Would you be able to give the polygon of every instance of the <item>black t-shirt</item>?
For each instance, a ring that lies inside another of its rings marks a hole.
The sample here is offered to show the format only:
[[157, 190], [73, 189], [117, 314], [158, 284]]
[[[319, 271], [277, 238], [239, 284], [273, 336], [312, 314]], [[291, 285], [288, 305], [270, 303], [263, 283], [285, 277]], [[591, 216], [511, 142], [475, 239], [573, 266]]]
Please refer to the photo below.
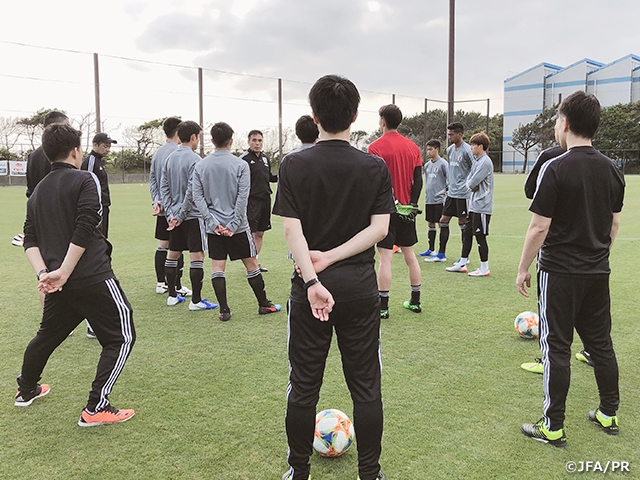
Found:
[[[314, 148], [290, 154], [285, 158], [280, 168], [279, 183], [273, 213], [280, 216], [299, 219], [310, 250], [327, 251], [344, 243], [370, 225], [370, 216], [378, 214], [389, 214], [395, 212], [390, 176], [387, 166], [381, 158], [361, 151], [350, 146], [348, 142], [340, 140], [319, 141]], [[377, 296], [378, 292], [374, 264], [374, 246], [358, 254], [334, 264], [319, 274], [319, 278], [337, 301], [348, 301]], [[302, 279], [294, 274], [291, 295], [294, 300], [307, 300]]]
[[274, 183], [278, 181], [278, 176], [271, 174], [271, 165], [268, 156], [262, 152], [256, 155], [253, 151], [248, 150], [239, 157], [244, 160], [249, 164], [250, 170], [251, 186], [249, 196], [249, 200], [269, 200], [272, 192], [269, 182]]
[[609, 256], [610, 237], [613, 214], [622, 211], [625, 183], [622, 174], [613, 161], [590, 146], [573, 147], [565, 153], [545, 163], [540, 172], [537, 190], [530, 207], [531, 211], [544, 217], [552, 219], [549, 231], [541, 249], [538, 260], [540, 268], [545, 271], [568, 275], [605, 275], [610, 273]]
[[566, 151], [561, 146], [554, 146], [541, 152], [529, 174], [526, 179], [524, 188], [526, 198], [533, 199], [537, 185], [537, 181], [540, 170], [547, 161], [560, 155]]

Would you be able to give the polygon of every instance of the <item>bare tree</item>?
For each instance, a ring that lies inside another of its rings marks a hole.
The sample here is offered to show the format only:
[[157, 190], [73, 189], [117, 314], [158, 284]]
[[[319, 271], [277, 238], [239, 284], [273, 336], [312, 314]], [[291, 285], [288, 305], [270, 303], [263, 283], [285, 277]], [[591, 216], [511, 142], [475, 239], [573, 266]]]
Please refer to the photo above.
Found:
[[16, 120], [10, 117], [0, 117], [0, 146], [7, 150], [11, 150], [15, 146], [19, 139], [20, 135], [21, 129], [20, 125], [18, 125]]

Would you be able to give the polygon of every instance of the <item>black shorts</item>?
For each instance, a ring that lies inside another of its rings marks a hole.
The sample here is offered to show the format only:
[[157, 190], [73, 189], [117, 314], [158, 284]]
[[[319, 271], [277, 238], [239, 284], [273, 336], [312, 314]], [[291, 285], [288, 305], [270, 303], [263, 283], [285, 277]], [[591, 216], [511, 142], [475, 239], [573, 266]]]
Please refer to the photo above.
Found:
[[472, 226], [472, 231], [474, 235], [479, 234], [489, 235], [489, 226], [491, 214], [487, 214], [471, 212], [469, 214]]
[[425, 218], [427, 222], [432, 223], [439, 223], [442, 216], [443, 210], [443, 204], [425, 204]]
[[271, 211], [271, 204], [270, 199], [253, 199], [249, 198], [247, 206], [247, 216], [251, 232], [263, 232], [271, 229], [270, 219]]
[[162, 241], [168, 241], [170, 238], [170, 233], [167, 229], [168, 227], [168, 223], [166, 219], [166, 216], [162, 215], [158, 215], [156, 218], [155, 239]]
[[199, 219], [191, 219], [184, 221], [178, 226], [169, 232], [169, 250], [181, 252], [187, 250], [190, 252], [200, 252], [204, 251], [204, 239], [203, 235], [204, 229]]
[[468, 213], [467, 206], [467, 200], [465, 199], [452, 198], [447, 196], [445, 200], [444, 206], [442, 214], [444, 216], [451, 217], [466, 218]]
[[409, 222], [402, 220], [397, 213], [392, 213], [390, 219], [388, 235], [376, 245], [380, 248], [393, 249], [394, 244], [395, 245], [402, 247], [414, 246], [418, 242], [415, 221]]
[[228, 255], [230, 260], [235, 260], [255, 257], [257, 254], [256, 248], [250, 230], [232, 235], [231, 237], [213, 234], [207, 234], [209, 257], [214, 260], [226, 260]]

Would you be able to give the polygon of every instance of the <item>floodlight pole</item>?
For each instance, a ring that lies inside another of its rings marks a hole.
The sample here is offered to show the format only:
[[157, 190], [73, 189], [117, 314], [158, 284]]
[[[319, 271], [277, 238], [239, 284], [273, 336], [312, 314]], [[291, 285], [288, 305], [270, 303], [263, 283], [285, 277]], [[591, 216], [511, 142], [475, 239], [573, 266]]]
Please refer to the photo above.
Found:
[[448, 107], [447, 124], [453, 123], [454, 111], [454, 64], [455, 42], [455, 0], [449, 0], [449, 60], [448, 69]]
[[282, 79], [278, 77], [278, 157], [278, 162], [281, 163], [283, 156], [283, 100], [282, 83]]

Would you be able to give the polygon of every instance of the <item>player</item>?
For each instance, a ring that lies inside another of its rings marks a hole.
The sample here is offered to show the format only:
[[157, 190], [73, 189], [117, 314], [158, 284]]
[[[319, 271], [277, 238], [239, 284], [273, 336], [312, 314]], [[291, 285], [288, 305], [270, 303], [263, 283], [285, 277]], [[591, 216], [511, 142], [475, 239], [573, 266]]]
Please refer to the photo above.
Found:
[[[271, 229], [270, 219], [271, 205], [271, 191], [270, 183], [276, 183], [278, 179], [277, 175], [272, 174], [270, 161], [267, 155], [262, 151], [263, 145], [263, 135], [261, 131], [257, 130], [251, 130], [248, 135], [249, 149], [239, 157], [245, 161], [250, 165], [251, 185], [247, 210], [247, 214], [257, 253], [259, 255], [263, 242], [264, 232]], [[260, 267], [261, 272], [266, 272], [269, 270], [261, 266]]]
[[[36, 185], [51, 171], [51, 165], [44, 152], [41, 145], [28, 155], [26, 176], [27, 184], [26, 195], [29, 199]], [[65, 113], [53, 110], [48, 113], [44, 118], [44, 128], [53, 123], [64, 123], [69, 124], [69, 119]], [[17, 246], [23, 246], [24, 238], [24, 234], [15, 235], [12, 241], [12, 245]], [[44, 302], [44, 296], [40, 299]]]
[[83, 159], [81, 169], [90, 171], [96, 175], [100, 183], [101, 189], [101, 199], [103, 208], [102, 221], [100, 225], [100, 229], [105, 237], [108, 238], [109, 216], [109, 208], [111, 204], [109, 187], [108, 182], [108, 175], [104, 166], [103, 160], [104, 156], [108, 155], [111, 149], [111, 144], [117, 144], [117, 141], [112, 139], [107, 133], [97, 133], [93, 139], [93, 147], [91, 153]]
[[250, 185], [250, 173], [248, 164], [230, 153], [233, 142], [233, 129], [227, 124], [219, 121], [211, 129], [211, 137], [216, 150], [196, 165], [192, 176], [193, 202], [204, 219], [208, 239], [209, 255], [212, 260], [212, 285], [221, 308], [220, 321], [229, 321], [232, 315], [227, 299], [225, 272], [227, 256], [231, 261], [241, 259], [246, 269], [247, 280], [253, 291], [259, 305], [258, 313], [262, 315], [275, 313], [281, 310], [281, 305], [273, 304], [267, 297], [263, 277], [256, 259], [256, 250], [249, 227], [246, 211]]
[[[379, 124], [383, 135], [369, 146], [368, 151], [384, 160], [390, 172], [395, 200], [397, 204], [417, 206], [422, 185], [422, 162], [420, 150], [415, 143], [398, 133], [397, 129], [402, 119], [401, 110], [395, 104], [382, 106], [379, 110]], [[388, 236], [377, 244], [380, 263], [378, 281], [381, 302], [380, 315], [383, 319], [389, 318], [389, 293], [392, 277], [391, 265], [394, 245], [399, 246], [409, 271], [411, 291], [411, 299], [402, 305], [414, 313], [421, 313], [420, 293], [421, 283], [421, 270], [412, 245], [418, 242], [415, 221], [416, 211], [408, 217], [394, 212], [391, 216]]]
[[610, 435], [618, 435], [618, 420], [616, 415], [619, 404], [618, 367], [610, 333], [611, 325], [609, 282], [609, 253], [618, 232], [625, 185], [622, 174], [612, 161], [593, 148], [591, 141], [599, 125], [601, 110], [597, 97], [579, 90], [563, 100], [559, 107], [555, 127], [556, 140], [567, 152], [547, 162], [540, 171], [537, 188], [531, 205], [532, 219], [526, 235], [516, 281], [517, 290], [526, 297], [531, 277], [529, 267], [538, 252], [538, 296], [544, 391], [543, 416], [536, 424], [523, 424], [520, 431], [528, 437], [560, 447], [567, 445], [564, 427], [566, 397], [569, 389], [571, 348], [574, 326], [593, 360], [600, 401], [599, 407], [587, 415], [589, 419]]
[[163, 206], [169, 227], [169, 249], [165, 266], [165, 272], [168, 288], [167, 306], [173, 306], [183, 302], [185, 298], [177, 293], [176, 284], [178, 260], [184, 250], [188, 250], [190, 258], [190, 277], [192, 289], [192, 298], [189, 304], [189, 311], [195, 311], [215, 309], [218, 305], [207, 301], [201, 296], [204, 273], [204, 257], [203, 234], [199, 212], [191, 203], [191, 177], [195, 166], [201, 159], [194, 151], [199, 143], [199, 136], [202, 129], [195, 121], [184, 121], [177, 125], [177, 132], [181, 145], [167, 158], [162, 171], [160, 191]]
[[[538, 176], [541, 168], [546, 162], [564, 153], [565, 149], [558, 145], [546, 149], [540, 153], [533, 167], [526, 178], [524, 188], [526, 198], [533, 199], [536, 189]], [[534, 373], [543, 374], [542, 358], [535, 358], [533, 362], [526, 362], [520, 365], [525, 370]], [[593, 362], [589, 353], [584, 349], [575, 354], [576, 359], [593, 367]]]
[[364, 480], [385, 480], [379, 464], [383, 426], [381, 388], [379, 299], [376, 281], [373, 246], [387, 235], [390, 214], [395, 212], [389, 172], [383, 160], [349, 146], [350, 126], [356, 119], [360, 97], [354, 84], [342, 76], [329, 75], [319, 79], [310, 90], [309, 97], [314, 119], [319, 126], [320, 138], [315, 147], [287, 155], [281, 166], [273, 214], [282, 216], [286, 240], [301, 273], [293, 276], [289, 304], [289, 327], [288, 346], [290, 377], [287, 395], [286, 429], [289, 448], [288, 461], [290, 468], [283, 476], [282, 480], [303, 480], [309, 478], [315, 415], [326, 360], [334, 328], [340, 345], [344, 375], [354, 403], [353, 418], [357, 437], [359, 479]]
[[131, 307], [111, 268], [111, 246], [99, 230], [102, 208], [99, 182], [94, 174], [79, 171], [82, 162], [81, 133], [66, 124], [51, 124], [45, 130], [43, 136], [43, 150], [52, 163], [52, 170], [35, 188], [27, 203], [27, 214], [25, 222], [25, 253], [39, 280], [38, 289], [47, 294], [40, 328], [25, 350], [21, 374], [17, 380], [19, 389], [14, 402], [16, 406], [26, 407], [50, 392], [49, 385], [37, 383], [51, 354], [84, 318], [89, 319], [102, 347], [102, 351], [88, 401], [81, 414], [78, 424], [85, 427], [124, 422], [134, 416], [134, 410], [118, 410], [110, 404], [108, 397], [127, 360], [136, 339]]
[[[425, 262], [446, 262], [446, 241], [443, 241], [443, 228], [441, 223], [442, 212], [447, 190], [448, 168], [448, 163], [440, 157], [439, 153], [441, 146], [439, 140], [433, 139], [426, 143], [427, 156], [429, 157], [429, 161], [425, 163], [424, 167], [425, 185], [425, 215], [429, 230], [428, 232], [429, 248], [418, 255], [425, 257]], [[440, 230], [440, 242], [438, 252], [435, 251], [436, 229], [436, 223], [438, 223]]]
[[490, 144], [489, 136], [482, 132], [473, 135], [470, 139], [470, 147], [475, 159], [468, 177], [466, 184], [470, 191], [469, 206], [469, 216], [473, 234], [476, 239], [481, 263], [480, 268], [467, 274], [473, 277], [486, 277], [491, 276], [488, 261], [488, 255], [489, 251], [486, 237], [489, 235], [489, 225], [492, 213], [494, 184], [493, 177], [493, 162], [486, 153]]
[[447, 157], [449, 164], [448, 189], [443, 210], [443, 215], [440, 220], [441, 234], [441, 240], [444, 244], [445, 250], [449, 235], [449, 222], [452, 216], [456, 216], [461, 230], [462, 250], [461, 257], [450, 267], [446, 267], [447, 271], [454, 272], [467, 273], [468, 256], [471, 250], [473, 237], [471, 230], [471, 224], [469, 220], [467, 200], [469, 196], [469, 190], [466, 185], [467, 178], [474, 160], [469, 144], [463, 141], [464, 126], [457, 121], [448, 125], [448, 137], [451, 144], [447, 149]]
[[295, 128], [296, 135], [301, 142], [301, 146], [289, 153], [301, 151], [314, 146], [318, 140], [319, 132], [318, 128], [313, 119], [310, 115], [303, 115], [296, 121]]
[[[163, 129], [167, 138], [166, 143], [156, 151], [151, 161], [149, 183], [152, 200], [153, 214], [156, 218], [155, 238], [160, 242], [155, 253], [154, 261], [157, 280], [156, 293], [163, 294], [168, 291], [165, 273], [165, 265], [169, 243], [168, 223], [162, 205], [160, 188], [162, 171], [169, 155], [179, 148], [180, 140], [177, 133], [177, 127], [182, 120], [177, 117], [167, 117], [163, 123]], [[180, 284], [184, 263], [182, 254], [178, 259], [176, 283], [176, 292], [183, 297], [191, 295], [192, 291]]]

